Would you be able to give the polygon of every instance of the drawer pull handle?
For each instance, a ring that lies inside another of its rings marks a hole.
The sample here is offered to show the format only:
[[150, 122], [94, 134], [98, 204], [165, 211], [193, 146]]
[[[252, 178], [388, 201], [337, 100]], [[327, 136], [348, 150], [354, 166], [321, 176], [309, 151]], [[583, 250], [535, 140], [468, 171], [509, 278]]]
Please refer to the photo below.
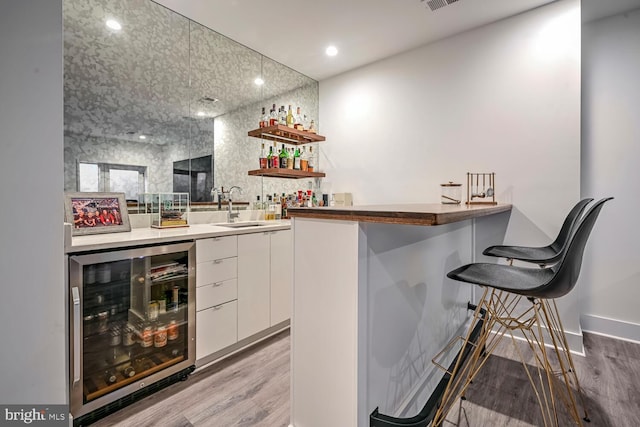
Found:
[[217, 259], [219, 260], [214, 260], [213, 263], [215, 264], [219, 264], [223, 262], [223, 260]]
[[211, 286], [215, 287], [218, 287], [222, 285], [224, 283], [222, 282], [217, 282], [219, 283], [215, 283]]
[[213, 310], [219, 310], [223, 308], [223, 305], [217, 305], [219, 306], [215, 306], [214, 305]]

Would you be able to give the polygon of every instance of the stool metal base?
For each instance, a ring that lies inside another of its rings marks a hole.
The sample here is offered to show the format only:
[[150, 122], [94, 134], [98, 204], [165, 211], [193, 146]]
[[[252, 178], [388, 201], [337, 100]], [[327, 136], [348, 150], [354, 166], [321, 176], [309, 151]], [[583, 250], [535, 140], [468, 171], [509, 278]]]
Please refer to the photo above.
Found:
[[[465, 392], [504, 336], [508, 334], [521, 361], [540, 407], [544, 427], [559, 426], [558, 411], [560, 403], [566, 407], [573, 421], [579, 426], [583, 426], [575, 394], [577, 394], [584, 412], [584, 419], [588, 421], [583, 395], [580, 387], [575, 368], [555, 302], [551, 300], [528, 298], [521, 295], [486, 287], [474, 313], [474, 318], [466, 337], [456, 337], [464, 340], [463, 346], [472, 345], [472, 351], [466, 360], [458, 360], [452, 370], [446, 369], [436, 361], [446, 349], [433, 359], [433, 363], [450, 374], [451, 378], [434, 417], [432, 426], [441, 426], [452, 407], [464, 396]], [[534, 369], [530, 365], [517, 344], [516, 331], [524, 338], [533, 354]], [[487, 312], [480, 334], [475, 343], [470, 342], [471, 333], [483, 310]], [[551, 342], [545, 343], [544, 332], [547, 332]]]

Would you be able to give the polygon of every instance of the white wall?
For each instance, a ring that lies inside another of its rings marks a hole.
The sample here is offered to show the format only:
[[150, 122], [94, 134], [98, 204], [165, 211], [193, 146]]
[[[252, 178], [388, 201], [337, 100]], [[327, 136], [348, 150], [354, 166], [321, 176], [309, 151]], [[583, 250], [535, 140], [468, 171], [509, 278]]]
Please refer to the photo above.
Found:
[[640, 158], [640, 121], [637, 114], [640, 109], [640, 80], [637, 75], [640, 68], [640, 9], [631, 12], [593, 22], [583, 27], [583, 92], [582, 193], [587, 195], [616, 197], [604, 209], [591, 237], [585, 258], [584, 283], [582, 299], [584, 329], [640, 341], [640, 311], [637, 306], [640, 299], [640, 229], [637, 218], [640, 205], [640, 168], [637, 163]]
[[[320, 82], [320, 133], [327, 136], [327, 142], [321, 144], [320, 167], [328, 174], [324, 185], [333, 192], [352, 191], [356, 204], [404, 202], [438, 202], [441, 184], [450, 180], [464, 183], [467, 172], [496, 172], [497, 199], [514, 205], [505, 239], [506, 244], [546, 244], [555, 237], [566, 214], [580, 196], [580, 4], [578, 0], [563, 0], [485, 27], [479, 28]], [[574, 292], [561, 303], [566, 331], [579, 335], [577, 296]]]
[[62, 1], [33, 0], [28, 2], [2, 2], [0, 20], [0, 142], [0, 184], [3, 206], [0, 218], [2, 290], [2, 307], [0, 311], [3, 344], [0, 353], [0, 401], [4, 404], [63, 404], [67, 402], [66, 391], [65, 292], [62, 224], [63, 220], [63, 128]]

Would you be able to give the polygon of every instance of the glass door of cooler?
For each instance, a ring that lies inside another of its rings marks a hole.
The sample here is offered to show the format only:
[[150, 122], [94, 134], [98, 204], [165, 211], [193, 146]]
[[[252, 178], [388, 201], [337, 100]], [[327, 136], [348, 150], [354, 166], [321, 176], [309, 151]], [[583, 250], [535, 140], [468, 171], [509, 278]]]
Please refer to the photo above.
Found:
[[177, 244], [112, 252], [95, 253], [70, 257], [70, 283], [73, 308], [71, 315], [71, 390], [71, 412], [77, 417], [195, 364], [194, 334], [195, 306], [194, 243]]

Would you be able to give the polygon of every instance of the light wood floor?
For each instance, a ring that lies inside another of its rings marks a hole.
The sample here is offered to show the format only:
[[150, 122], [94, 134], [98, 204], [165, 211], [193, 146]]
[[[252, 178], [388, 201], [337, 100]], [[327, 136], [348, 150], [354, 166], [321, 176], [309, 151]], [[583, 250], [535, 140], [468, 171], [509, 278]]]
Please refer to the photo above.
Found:
[[[220, 427], [243, 426], [286, 427], [289, 423], [289, 349], [290, 341], [288, 332], [284, 332], [247, 351], [219, 364], [193, 374], [187, 381], [173, 385], [114, 414], [97, 422], [93, 426], [211, 426]], [[585, 392], [591, 422], [584, 425], [590, 427], [640, 427], [640, 345], [585, 333], [586, 357], [575, 356], [576, 369]], [[445, 427], [520, 427], [541, 426], [540, 412], [522, 367], [509, 341], [505, 340], [498, 350], [489, 360], [467, 393], [467, 398], [450, 415]]]

